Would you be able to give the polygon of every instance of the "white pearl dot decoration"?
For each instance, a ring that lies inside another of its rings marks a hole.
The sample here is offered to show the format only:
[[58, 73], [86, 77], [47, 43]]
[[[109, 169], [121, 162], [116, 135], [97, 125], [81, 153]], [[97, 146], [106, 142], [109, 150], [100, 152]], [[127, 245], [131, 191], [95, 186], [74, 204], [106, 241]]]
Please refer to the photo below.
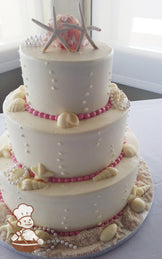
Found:
[[85, 97], [87, 97], [91, 94], [88, 92], [87, 92], [85, 93]]
[[89, 87], [91, 89], [95, 88], [94, 87], [94, 85], [90, 84]]
[[45, 64], [46, 67], [48, 65], [48, 61], [45, 61], [44, 65]]
[[82, 103], [85, 104], [88, 102], [85, 100], [83, 100]]
[[89, 108], [87, 106], [85, 109], [84, 107], [84, 112], [88, 112], [89, 110]]
[[94, 72], [90, 72], [89, 75], [89, 77], [92, 77], [94, 74]]
[[61, 146], [63, 144], [61, 142], [57, 142], [57, 146]]

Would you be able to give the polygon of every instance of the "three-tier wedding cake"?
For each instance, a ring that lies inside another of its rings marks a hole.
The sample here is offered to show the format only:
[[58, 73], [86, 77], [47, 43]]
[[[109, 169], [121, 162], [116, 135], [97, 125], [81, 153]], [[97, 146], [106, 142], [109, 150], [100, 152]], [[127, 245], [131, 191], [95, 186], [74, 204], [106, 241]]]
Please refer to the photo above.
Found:
[[[139, 148], [137, 140], [133, 133], [126, 125], [129, 107], [129, 102], [125, 94], [111, 81], [113, 52], [112, 48], [101, 42], [93, 42], [87, 35], [88, 30], [99, 29], [92, 26], [86, 27], [80, 7], [81, 19], [81, 25], [70, 15], [56, 17], [54, 12], [55, 27], [46, 26], [35, 20], [34, 21], [48, 31], [43, 40], [37, 37], [29, 39], [20, 46], [20, 59], [24, 84], [12, 92], [6, 97], [3, 107], [6, 124], [6, 133], [0, 138], [0, 179], [3, 201], [11, 212], [21, 203], [29, 204], [34, 208], [33, 217], [35, 224], [34, 228], [38, 235], [45, 240], [46, 244], [39, 249], [39, 253], [58, 256], [68, 256], [92, 253], [102, 249], [102, 246], [109, 243], [110, 246], [125, 236], [124, 229], [132, 231], [140, 222], [137, 218], [144, 212], [151, 199], [151, 181], [149, 177], [143, 181], [142, 175], [138, 182], [137, 179], [138, 169], [142, 167], [141, 172], [145, 171], [148, 175], [146, 165], [139, 163]], [[13, 232], [6, 229], [7, 237]], [[133, 214], [133, 228], [131, 224], [131, 213]], [[6, 225], [2, 222], [1, 231]], [[42, 46], [45, 42], [46, 45], [42, 51]], [[14, 221], [13, 216], [9, 216]]]

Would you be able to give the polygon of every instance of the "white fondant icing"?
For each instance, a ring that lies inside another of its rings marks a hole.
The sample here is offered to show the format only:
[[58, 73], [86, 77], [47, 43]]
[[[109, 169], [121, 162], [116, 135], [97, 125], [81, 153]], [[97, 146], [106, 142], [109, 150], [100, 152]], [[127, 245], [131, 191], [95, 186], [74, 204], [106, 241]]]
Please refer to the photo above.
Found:
[[[79, 126], [66, 129], [57, 127], [57, 122], [44, 119], [34, 116], [28, 112], [18, 113], [8, 113], [6, 110], [6, 106], [9, 100], [7, 96], [4, 106], [4, 111], [12, 144], [13, 150], [18, 161], [28, 167], [30, 167], [40, 162], [45, 165], [48, 170], [55, 172], [58, 178], [60, 175], [60, 171], [57, 160], [59, 152], [63, 153], [63, 160], [61, 164], [67, 177], [72, 177], [90, 174], [102, 169], [112, 162], [112, 156], [111, 145], [113, 145], [114, 153], [113, 161], [120, 155], [123, 145], [126, 121], [127, 117], [127, 111], [121, 111], [114, 109], [112, 109], [93, 118], [80, 121]], [[30, 146], [30, 154], [26, 156], [23, 145], [19, 140], [20, 132], [19, 125], [22, 125], [24, 129], [23, 134], [25, 137], [25, 142], [27, 141]], [[98, 142], [96, 137], [99, 131], [102, 140]], [[97, 149], [95, 145], [99, 142]], [[48, 150], [48, 156], [46, 155]]]
[[[112, 69], [112, 49], [103, 43], [98, 43], [99, 49], [94, 51], [91, 47], [87, 47], [79, 52], [73, 53], [69, 53], [60, 49], [51, 47], [44, 53], [41, 52], [41, 47], [37, 47], [29, 48], [23, 45], [20, 47], [20, 52], [24, 84], [28, 84], [28, 91], [29, 95], [27, 101], [32, 103], [33, 108], [41, 112], [52, 114], [59, 114], [65, 110], [76, 113], [84, 113], [84, 108], [80, 100], [81, 98], [87, 90], [88, 85], [94, 89], [89, 96], [88, 103], [89, 112], [94, 111], [104, 106], [108, 102], [107, 89], [109, 85], [108, 78], [109, 76], [107, 71]], [[59, 82], [58, 90], [55, 95], [51, 95], [51, 77], [56, 78]], [[48, 64], [44, 64], [48, 59]], [[30, 81], [25, 80], [28, 77]], [[38, 96], [38, 88], [39, 90], [39, 99]], [[24, 68], [23, 64], [27, 66]]]

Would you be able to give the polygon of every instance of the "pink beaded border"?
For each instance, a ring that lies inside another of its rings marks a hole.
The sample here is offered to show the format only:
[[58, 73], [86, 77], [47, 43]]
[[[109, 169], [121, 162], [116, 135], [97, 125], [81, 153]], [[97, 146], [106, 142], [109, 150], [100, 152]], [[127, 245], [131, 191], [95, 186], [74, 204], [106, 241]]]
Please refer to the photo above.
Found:
[[[124, 156], [124, 152], [122, 151], [118, 158], [112, 163], [101, 170], [96, 172], [89, 175], [75, 177], [67, 178], [62, 178], [50, 177], [48, 178], [48, 182], [53, 183], [61, 183], [78, 182], [85, 181], [93, 179], [95, 176], [99, 174], [108, 167], [114, 167], [121, 161]], [[11, 156], [11, 157], [14, 163], [18, 163], [16, 158], [14, 154], [13, 153], [12, 151], [11, 153], [10, 152]], [[29, 172], [31, 177], [34, 177], [34, 173], [30, 170]], [[20, 165], [19, 163], [19, 167], [22, 167], [21, 163]]]
[[[56, 233], [60, 236], [73, 236], [77, 235], [81, 232], [85, 230], [90, 230], [96, 228], [103, 227], [111, 223], [115, 220], [119, 218], [119, 217], [123, 215], [123, 211], [121, 211], [112, 218], [104, 222], [99, 225], [94, 226], [86, 229], [75, 231], [63, 232], [55, 231], [54, 229], [46, 227], [34, 226], [34, 228], [43, 230], [48, 233], [51, 234]], [[4, 203], [10, 214], [13, 215], [12, 211], [8, 208], [3, 199], [2, 194], [0, 189], [0, 202]]]
[[[89, 113], [83, 113], [77, 114], [79, 120], [88, 119], [96, 116], [107, 111], [111, 108], [112, 104], [110, 100], [109, 100], [107, 104], [103, 107], [99, 109], [96, 110], [96, 111]], [[57, 121], [59, 115], [51, 115], [46, 113], [40, 112], [30, 107], [28, 103], [26, 103], [25, 106], [25, 110], [34, 115], [34, 116], [38, 116], [38, 117], [46, 119], [53, 120]]]

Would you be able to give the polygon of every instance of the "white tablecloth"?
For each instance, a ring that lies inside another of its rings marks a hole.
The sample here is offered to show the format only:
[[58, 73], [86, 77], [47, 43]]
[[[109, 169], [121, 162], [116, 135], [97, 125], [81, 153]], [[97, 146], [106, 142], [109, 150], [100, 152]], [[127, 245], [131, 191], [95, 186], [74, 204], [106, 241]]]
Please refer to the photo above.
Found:
[[[151, 171], [153, 179], [154, 185], [154, 200], [152, 208], [148, 217], [143, 225], [139, 231], [129, 240], [121, 246], [105, 255], [99, 257], [99, 259], [162, 259], [162, 99], [154, 99], [156, 100], [136, 101], [131, 103], [131, 107], [130, 114], [128, 119], [128, 123], [129, 127], [133, 130], [137, 137], [139, 141], [141, 149], [141, 156], [147, 163]], [[18, 259], [23, 259], [27, 257], [19, 255], [12, 252], [5, 248], [0, 246], [0, 258], [7, 259], [15, 258]], [[0, 135], [4, 130], [4, 119], [2, 114], [0, 114]]]

